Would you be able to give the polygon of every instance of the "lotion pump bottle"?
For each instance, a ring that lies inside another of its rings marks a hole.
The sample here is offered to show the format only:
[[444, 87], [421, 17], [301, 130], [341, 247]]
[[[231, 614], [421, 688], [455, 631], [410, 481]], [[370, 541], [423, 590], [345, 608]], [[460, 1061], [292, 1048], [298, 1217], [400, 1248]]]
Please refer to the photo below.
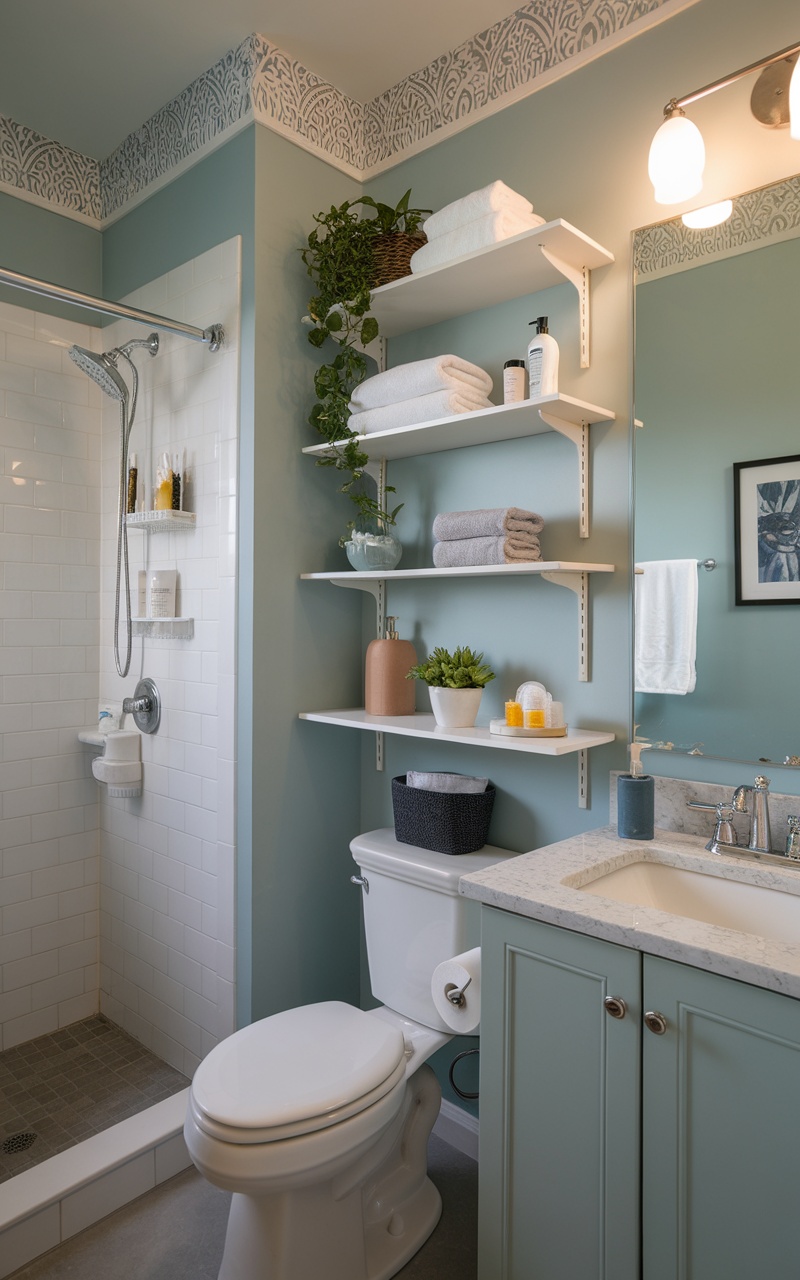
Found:
[[387, 716], [412, 715], [415, 709], [415, 682], [405, 678], [410, 669], [417, 664], [416, 652], [411, 641], [399, 639], [395, 627], [396, 617], [386, 616], [386, 638], [372, 640], [367, 648], [365, 667], [365, 709], [368, 714]]
[[631, 760], [631, 769], [629, 774], [620, 774], [617, 780], [617, 814], [618, 836], [623, 839], [650, 840], [654, 839], [654, 777], [642, 774], [641, 753], [649, 744], [639, 743], [632, 743], [629, 748]]
[[528, 394], [531, 399], [558, 392], [558, 382], [559, 347], [555, 339], [548, 332], [548, 317], [541, 316], [529, 323], [536, 326], [536, 334], [528, 345], [527, 354], [529, 378]]

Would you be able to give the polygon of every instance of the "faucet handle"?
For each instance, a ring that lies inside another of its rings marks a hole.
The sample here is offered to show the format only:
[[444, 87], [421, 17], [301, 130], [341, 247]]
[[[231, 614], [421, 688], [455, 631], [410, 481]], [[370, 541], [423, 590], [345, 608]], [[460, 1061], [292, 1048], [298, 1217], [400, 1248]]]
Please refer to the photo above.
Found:
[[739, 841], [733, 823], [735, 808], [729, 803], [721, 802], [716, 805], [716, 823], [713, 835], [706, 848], [713, 852], [719, 844], [723, 844], [731, 846], [737, 846]]
[[755, 789], [763, 791], [768, 790], [770, 783], [770, 779], [762, 775], [760, 775], [755, 778], [754, 783]]

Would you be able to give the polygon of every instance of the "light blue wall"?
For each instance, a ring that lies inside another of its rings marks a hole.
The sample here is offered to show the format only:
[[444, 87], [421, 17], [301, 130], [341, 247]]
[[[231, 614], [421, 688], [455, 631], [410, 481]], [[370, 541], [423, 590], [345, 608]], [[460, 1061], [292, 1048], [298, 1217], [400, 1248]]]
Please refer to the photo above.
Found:
[[[0, 192], [0, 267], [95, 296], [102, 290], [102, 237], [99, 231], [49, 210]], [[41, 299], [15, 288], [0, 287], [0, 301], [86, 322], [97, 323], [96, 316]]]

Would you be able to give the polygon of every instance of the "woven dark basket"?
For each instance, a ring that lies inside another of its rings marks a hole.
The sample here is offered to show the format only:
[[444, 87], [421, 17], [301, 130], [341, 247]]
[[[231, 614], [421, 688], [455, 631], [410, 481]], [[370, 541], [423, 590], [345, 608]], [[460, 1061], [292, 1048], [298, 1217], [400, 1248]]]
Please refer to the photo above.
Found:
[[474, 852], [486, 844], [496, 790], [491, 782], [484, 793], [452, 793], [436, 792], [407, 786], [404, 775], [392, 778], [392, 797], [396, 838], [399, 842], [446, 854], [456, 855]]
[[376, 237], [373, 246], [373, 255], [374, 267], [372, 288], [387, 284], [410, 274], [410, 260], [412, 255], [428, 241], [424, 232], [411, 235], [405, 232], [392, 232]]

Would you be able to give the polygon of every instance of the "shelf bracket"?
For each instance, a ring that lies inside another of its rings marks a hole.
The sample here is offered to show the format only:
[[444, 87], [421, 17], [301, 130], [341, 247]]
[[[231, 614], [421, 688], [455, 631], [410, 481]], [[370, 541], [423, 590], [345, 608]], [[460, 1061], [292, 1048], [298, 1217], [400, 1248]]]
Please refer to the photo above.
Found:
[[587, 809], [590, 807], [589, 802], [589, 780], [587, 750], [581, 749], [578, 753], [578, 807], [582, 809]]
[[579, 305], [580, 345], [580, 368], [590, 368], [590, 270], [585, 266], [578, 267], [562, 258], [544, 245], [539, 245], [542, 255], [577, 289]]
[[540, 408], [538, 412], [542, 421], [553, 430], [571, 440], [576, 447], [578, 459], [579, 507], [579, 537], [589, 538], [589, 427], [587, 422], [574, 423], [564, 419], [544, 408]]
[[[349, 577], [332, 579], [333, 585], [368, 592], [373, 595], [376, 605], [376, 630], [377, 638], [381, 638], [385, 635], [386, 619], [386, 584], [384, 579], [366, 581], [360, 580], [355, 575], [355, 581]], [[376, 771], [384, 772], [384, 733], [379, 731], [376, 735]], [[385, 460], [383, 464], [385, 470]]]
[[549, 581], [573, 591], [577, 595], [578, 606], [578, 680], [586, 683], [589, 679], [589, 644], [588, 573], [584, 571], [577, 573], [564, 573], [556, 571], [543, 571], [541, 576]]

